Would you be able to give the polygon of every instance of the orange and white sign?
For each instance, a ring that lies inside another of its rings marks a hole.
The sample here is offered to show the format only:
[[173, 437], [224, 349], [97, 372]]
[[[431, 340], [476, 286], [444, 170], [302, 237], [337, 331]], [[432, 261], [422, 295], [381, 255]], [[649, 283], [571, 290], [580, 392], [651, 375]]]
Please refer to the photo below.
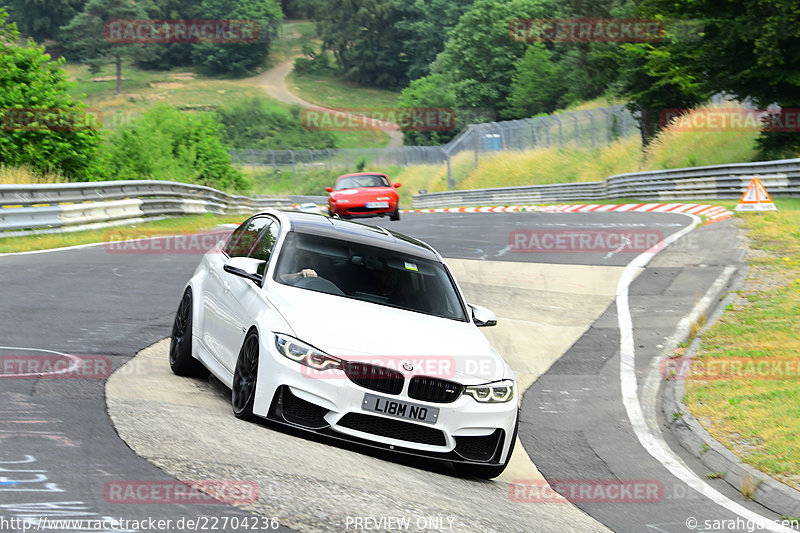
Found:
[[740, 199], [734, 211], [762, 211], [777, 210], [769, 194], [761, 181], [758, 177], [754, 177], [751, 181], [746, 190]]

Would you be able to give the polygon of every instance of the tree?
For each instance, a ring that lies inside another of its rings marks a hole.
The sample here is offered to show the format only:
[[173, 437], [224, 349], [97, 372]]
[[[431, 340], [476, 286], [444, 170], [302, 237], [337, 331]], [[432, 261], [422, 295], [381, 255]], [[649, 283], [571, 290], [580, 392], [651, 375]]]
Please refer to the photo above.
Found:
[[147, 18], [147, 12], [144, 5], [133, 0], [88, 0], [82, 12], [75, 16], [67, 25], [62, 28], [68, 53], [88, 65], [92, 72], [97, 72], [103, 64], [113, 62], [116, 67], [116, 94], [122, 94], [122, 61], [123, 57], [135, 55], [142, 45], [137, 45], [116, 43], [107, 37], [105, 31], [105, 24], [117, 20], [142, 20]]
[[529, 47], [524, 56], [517, 62], [508, 100], [503, 116], [507, 118], [523, 118], [542, 113], [551, 113], [561, 105], [565, 103], [563, 97], [567, 90], [564, 73], [562, 65], [553, 61], [551, 52], [541, 43], [536, 43]]
[[359, 83], [387, 88], [400, 88], [407, 82], [408, 56], [403, 43], [403, 32], [396, 27], [396, 23], [402, 19], [402, 14], [395, 0], [318, 0], [314, 5], [314, 17], [317, 22], [317, 30], [325, 48], [332, 51], [337, 62], [347, 77]]
[[[642, 63], [647, 76], [658, 83], [679, 87], [684, 95], [687, 87], [694, 93], [707, 94], [725, 92], [741, 99], [749, 98], [760, 108], [776, 103], [785, 108], [800, 108], [800, 4], [795, 0], [721, 0], [717, 2], [696, 2], [692, 0], [642, 0], [640, 5], [644, 16], [699, 21], [702, 30], [695, 40], [683, 38], [679, 35], [669, 39], [661, 46], [655, 45], [642, 51], [634, 49], [634, 60]], [[765, 150], [797, 154], [800, 150], [800, 140], [797, 133], [764, 132], [760, 140]], [[671, 102], [667, 107], [678, 107], [681, 102]]]
[[509, 23], [516, 19], [545, 18], [549, 16], [546, 0], [477, 0], [469, 11], [464, 14], [452, 31], [443, 51], [432, 68], [432, 72], [444, 74], [450, 81], [460, 105], [479, 108], [502, 108], [509, 95], [517, 61], [524, 55], [529, 44], [512, 39], [509, 32]]
[[82, 104], [73, 100], [69, 95], [66, 74], [61, 67], [63, 60], [52, 61], [43, 48], [30, 41], [23, 43], [14, 24], [6, 24], [7, 13], [0, 8], [0, 111], [0, 163], [12, 165], [29, 165], [38, 170], [58, 170], [71, 179], [82, 179], [92, 168], [93, 160], [101, 139], [93, 114]]
[[250, 69], [261, 65], [268, 55], [272, 33], [283, 18], [283, 14], [279, 5], [275, 0], [242, 0], [232, 3], [228, 0], [203, 0], [197, 12], [199, 19], [222, 19], [255, 21], [257, 28], [257, 39], [253, 42], [207, 42], [194, 44], [192, 48], [192, 57], [194, 62], [201, 65], [210, 73], [230, 73], [241, 74]]
[[62, 0], [58, 1], [46, 0], [0, 0], [0, 7], [5, 7], [10, 16], [10, 20], [15, 23], [22, 34], [31, 37], [38, 42], [50, 39], [58, 39], [60, 27], [64, 21], [70, 20], [81, 11], [86, 0]]
[[[418, 108], [450, 108], [455, 110], [457, 103], [456, 96], [445, 77], [441, 74], [432, 74], [412, 81], [407, 88], [403, 89], [399, 102], [399, 107]], [[408, 146], [423, 145], [437, 145], [446, 143], [458, 134], [458, 129], [447, 131], [418, 131], [412, 130], [404, 131], [404, 145]], [[456, 116], [458, 121], [458, 109]]]
[[429, 73], [429, 67], [443, 49], [449, 33], [458, 22], [460, 18], [472, 5], [472, 0], [395, 0], [395, 7], [401, 14], [401, 19], [395, 23], [395, 28], [402, 33], [403, 49], [407, 58], [406, 75], [407, 80], [415, 80]]

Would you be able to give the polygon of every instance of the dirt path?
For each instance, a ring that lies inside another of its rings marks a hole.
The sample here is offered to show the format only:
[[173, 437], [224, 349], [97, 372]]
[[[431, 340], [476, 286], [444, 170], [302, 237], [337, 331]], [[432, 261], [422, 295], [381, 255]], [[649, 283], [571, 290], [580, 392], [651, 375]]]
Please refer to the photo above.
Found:
[[[318, 110], [331, 111], [335, 111], [334, 109], [328, 108], [310, 103], [302, 99], [290, 92], [286, 84], [286, 79], [292, 71], [294, 59], [292, 59], [276, 66], [266, 71], [255, 78], [254, 81], [260, 86], [273, 98], [282, 102], [299, 105], [305, 108], [313, 108]], [[403, 133], [396, 124], [389, 123], [378, 121], [370, 121], [376, 128], [388, 134], [390, 138], [389, 148], [397, 148], [403, 146]]]

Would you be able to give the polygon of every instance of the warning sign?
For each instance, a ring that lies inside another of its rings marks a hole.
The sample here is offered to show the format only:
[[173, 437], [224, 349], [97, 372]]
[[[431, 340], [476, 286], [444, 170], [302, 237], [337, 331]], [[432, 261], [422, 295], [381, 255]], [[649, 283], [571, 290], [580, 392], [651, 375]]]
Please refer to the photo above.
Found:
[[746, 190], [740, 199], [734, 211], [760, 211], [777, 210], [771, 198], [760, 179], [755, 176], [751, 181]]

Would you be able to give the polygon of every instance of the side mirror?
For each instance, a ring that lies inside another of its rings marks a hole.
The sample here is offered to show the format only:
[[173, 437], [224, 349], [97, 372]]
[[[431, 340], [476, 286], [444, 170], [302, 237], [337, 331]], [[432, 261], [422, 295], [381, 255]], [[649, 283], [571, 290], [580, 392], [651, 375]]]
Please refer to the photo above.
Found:
[[484, 307], [472, 304], [468, 304], [472, 312], [472, 317], [476, 326], [483, 327], [495, 326], [497, 323], [497, 318], [494, 312]]
[[258, 272], [262, 272], [267, 261], [244, 257], [235, 257], [229, 259], [223, 267], [224, 271], [231, 274], [250, 280], [260, 286], [263, 281], [263, 274]]
[[395, 183], [393, 184], [395, 188], [397, 188], [401, 187], [401, 183]]
[[332, 193], [333, 191], [333, 187], [329, 187], [331, 186], [325, 188], [325, 189], [328, 193]]

